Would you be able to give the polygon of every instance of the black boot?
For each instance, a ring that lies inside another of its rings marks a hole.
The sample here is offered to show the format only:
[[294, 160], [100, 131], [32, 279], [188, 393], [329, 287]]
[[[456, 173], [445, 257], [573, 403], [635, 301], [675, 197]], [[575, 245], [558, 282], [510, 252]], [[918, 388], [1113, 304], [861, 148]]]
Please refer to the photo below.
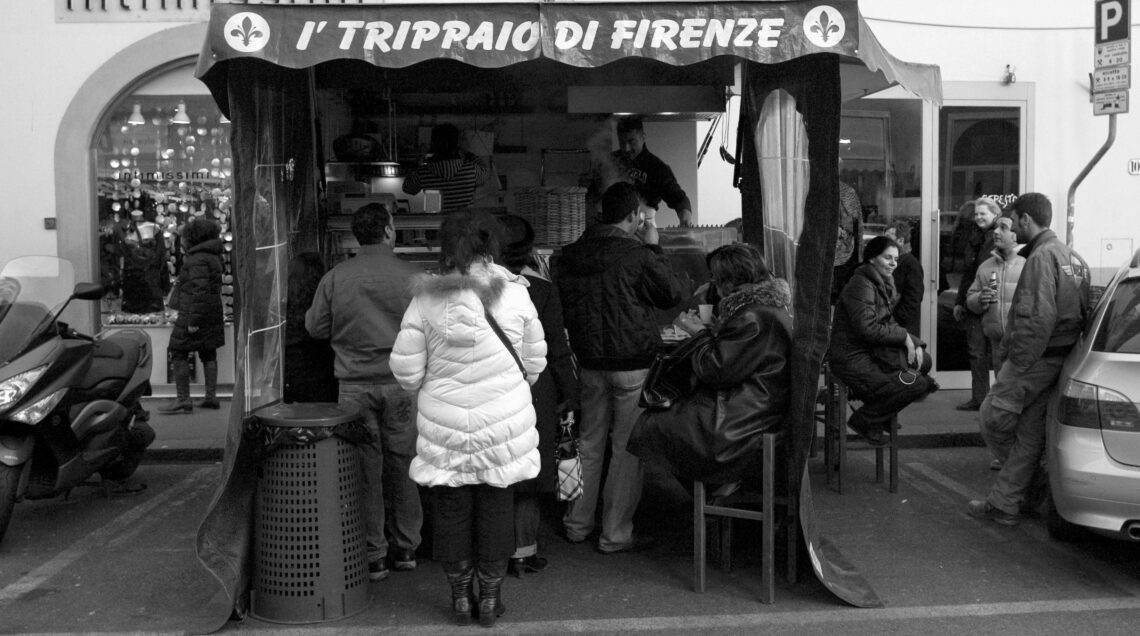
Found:
[[218, 364], [216, 360], [203, 362], [203, 370], [205, 389], [205, 394], [203, 399], [197, 404], [200, 408], [213, 409], [219, 409], [220, 405], [216, 397], [218, 370]]
[[475, 570], [470, 561], [460, 561], [444, 563], [444, 570], [451, 588], [451, 605], [453, 621], [458, 625], [469, 625], [472, 621], [473, 614], [476, 609], [477, 601], [474, 595], [472, 586]]
[[496, 561], [481, 561], [477, 569], [477, 574], [480, 586], [479, 595], [479, 622], [482, 627], [494, 627], [497, 618], [505, 613], [506, 609], [501, 599], [501, 587], [507, 564], [507, 559]]
[[170, 414], [191, 413], [193, 409], [193, 404], [190, 398], [190, 375], [188, 354], [179, 353], [172, 362], [177, 395], [176, 399], [168, 404], [157, 409], [159, 413]]

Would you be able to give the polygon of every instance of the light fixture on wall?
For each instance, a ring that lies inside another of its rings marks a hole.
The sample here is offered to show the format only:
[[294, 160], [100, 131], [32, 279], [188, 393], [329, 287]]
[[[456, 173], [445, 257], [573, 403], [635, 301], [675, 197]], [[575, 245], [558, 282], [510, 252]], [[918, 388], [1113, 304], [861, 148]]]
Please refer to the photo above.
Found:
[[131, 125], [143, 125], [146, 121], [141, 111], [141, 106], [139, 103], [135, 103], [132, 111], [126, 122]]
[[191, 123], [187, 113], [185, 102], [180, 102], [178, 106], [175, 114], [171, 120], [171, 123], [185, 125]]
[[1010, 85], [1017, 82], [1016, 73], [1016, 67], [1011, 65], [1006, 65], [1004, 74], [1002, 80], [1002, 85]]

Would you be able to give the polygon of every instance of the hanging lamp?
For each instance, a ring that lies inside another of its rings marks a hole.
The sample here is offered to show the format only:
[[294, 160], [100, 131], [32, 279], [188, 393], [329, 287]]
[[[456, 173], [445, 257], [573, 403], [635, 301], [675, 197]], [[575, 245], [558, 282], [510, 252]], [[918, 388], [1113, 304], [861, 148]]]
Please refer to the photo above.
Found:
[[171, 120], [171, 123], [187, 125], [191, 122], [186, 111], [186, 106], [185, 102], [180, 102], [178, 106], [175, 114]]
[[141, 106], [139, 103], [135, 103], [131, 113], [126, 122], [131, 125], [143, 125], [146, 121], [141, 111]]

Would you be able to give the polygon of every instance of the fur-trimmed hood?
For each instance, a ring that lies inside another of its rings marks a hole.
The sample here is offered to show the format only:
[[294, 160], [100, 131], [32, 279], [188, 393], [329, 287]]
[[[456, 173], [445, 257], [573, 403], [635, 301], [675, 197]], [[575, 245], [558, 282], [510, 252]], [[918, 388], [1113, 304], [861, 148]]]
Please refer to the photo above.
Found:
[[772, 278], [761, 283], [742, 285], [720, 301], [719, 306], [719, 315], [724, 316], [730, 315], [742, 307], [752, 304], [757, 304], [785, 309], [791, 315], [791, 296], [789, 284], [785, 280], [778, 278]]
[[423, 275], [414, 281], [412, 291], [414, 295], [425, 294], [434, 297], [443, 297], [459, 291], [470, 290], [475, 292], [485, 307], [493, 307], [502, 296], [507, 283], [517, 283], [529, 288], [529, 283], [523, 276], [514, 274], [504, 267], [494, 263], [480, 264], [473, 263], [466, 274], [456, 272], [440, 275]]

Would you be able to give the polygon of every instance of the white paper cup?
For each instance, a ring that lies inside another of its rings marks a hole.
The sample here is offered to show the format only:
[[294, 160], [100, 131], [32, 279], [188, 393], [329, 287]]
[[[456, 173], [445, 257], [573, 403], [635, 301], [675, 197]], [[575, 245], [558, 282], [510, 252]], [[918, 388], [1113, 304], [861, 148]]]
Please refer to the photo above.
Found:
[[709, 324], [713, 323], [713, 305], [709, 304], [700, 304], [698, 307], [698, 316], [702, 323]]

